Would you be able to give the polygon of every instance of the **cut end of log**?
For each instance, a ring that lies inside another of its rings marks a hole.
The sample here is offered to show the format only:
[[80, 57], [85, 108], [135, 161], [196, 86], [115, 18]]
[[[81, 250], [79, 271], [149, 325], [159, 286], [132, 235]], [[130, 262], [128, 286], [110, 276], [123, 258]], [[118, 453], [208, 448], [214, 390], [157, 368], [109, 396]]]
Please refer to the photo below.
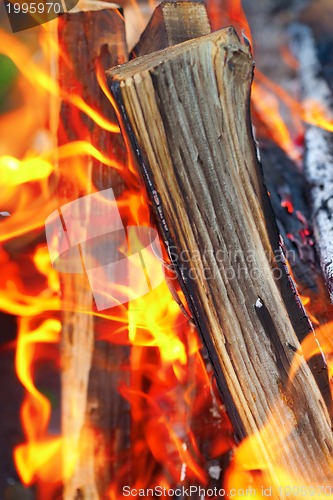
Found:
[[[116, 87], [118, 83], [136, 75], [138, 71], [148, 71], [162, 64], [175, 58], [181, 54], [199, 49], [204, 49], [204, 45], [210, 44], [218, 49], [223, 46], [227, 47], [234, 51], [239, 51], [243, 53], [245, 58], [252, 61], [252, 57], [249, 48], [240, 41], [238, 35], [233, 27], [227, 27], [216, 32], [201, 36], [192, 40], [187, 40], [174, 46], [165, 48], [152, 53], [143, 55], [139, 58], [134, 59], [123, 65], [121, 65], [106, 71], [107, 78], [111, 89]], [[252, 62], [251, 64], [251, 72], [252, 70]]]

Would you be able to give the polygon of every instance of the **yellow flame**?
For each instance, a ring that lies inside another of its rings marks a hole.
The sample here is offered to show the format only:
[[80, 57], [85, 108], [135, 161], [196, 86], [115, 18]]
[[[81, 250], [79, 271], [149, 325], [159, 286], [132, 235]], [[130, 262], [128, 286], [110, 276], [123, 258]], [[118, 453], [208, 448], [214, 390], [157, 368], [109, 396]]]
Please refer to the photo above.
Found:
[[47, 428], [50, 416], [51, 406], [49, 401], [37, 388], [34, 382], [32, 369], [34, 357], [38, 344], [58, 344], [61, 327], [60, 321], [55, 319], [45, 319], [35, 330], [32, 326], [33, 320], [22, 317], [19, 321], [19, 327], [15, 363], [18, 377], [26, 391], [26, 396], [21, 409], [21, 416], [23, 421], [27, 442], [15, 447], [14, 455], [16, 466], [24, 484], [30, 484], [36, 476], [45, 477], [50, 481], [54, 481], [54, 465], [50, 465], [50, 461], [59, 453], [61, 444], [60, 438], [51, 437], [47, 435]]

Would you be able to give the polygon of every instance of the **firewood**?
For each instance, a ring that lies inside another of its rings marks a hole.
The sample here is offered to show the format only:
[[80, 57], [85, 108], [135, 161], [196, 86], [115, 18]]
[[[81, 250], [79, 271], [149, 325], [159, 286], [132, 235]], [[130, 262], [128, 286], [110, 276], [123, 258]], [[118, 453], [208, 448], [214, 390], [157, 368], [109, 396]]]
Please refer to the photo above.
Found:
[[[178, 43], [202, 36], [210, 33], [211, 29], [205, 4], [202, 0], [183, 1], [165, 0], [154, 9], [154, 11], [150, 20], [141, 36], [140, 40], [134, 48], [132, 52], [132, 57], [138, 57], [162, 49], [175, 45]], [[218, 486], [218, 481], [212, 476], [210, 472], [217, 464], [216, 458], [213, 461], [209, 455], [207, 443], [207, 434], [203, 427], [203, 414], [195, 418], [189, 410], [188, 420], [188, 424], [194, 432], [198, 446], [204, 459], [205, 469], [208, 473], [209, 479], [208, 487]], [[206, 353], [205, 349], [202, 350], [204, 364], [205, 363], [208, 373], [212, 371], [209, 359]], [[220, 416], [215, 407], [210, 407], [210, 425], [214, 425], [213, 415]], [[190, 486], [192, 482], [185, 474], [182, 480], [182, 487]], [[219, 460], [221, 468], [223, 468], [223, 459], [225, 466], [226, 456]], [[195, 500], [200, 497], [198, 492], [198, 496], [193, 497]], [[212, 404], [216, 405], [215, 397]], [[196, 390], [201, 391], [200, 386]], [[189, 365], [189, 372], [191, 368]]]
[[[317, 247], [319, 252], [322, 270], [325, 277], [331, 299], [333, 303], [333, 144], [332, 133], [312, 124], [306, 125], [305, 141], [306, 153], [304, 163], [304, 170], [309, 186], [312, 204], [312, 214], [314, 230]], [[291, 32], [293, 39], [293, 48], [300, 65], [299, 69], [302, 88], [302, 98], [306, 107], [306, 100], [310, 106], [318, 106], [333, 119], [333, 105], [332, 92], [327, 83], [321, 74], [321, 66], [316, 51], [315, 41], [310, 29], [304, 25], [295, 25]]]
[[[257, 457], [271, 475], [272, 484], [277, 485], [274, 466], [281, 467], [301, 480], [326, 484], [332, 477], [329, 457], [333, 444], [330, 420], [319, 390], [307, 364], [302, 362], [292, 381], [287, 377], [299, 345], [296, 333], [310, 332], [310, 326], [287, 272], [276, 227], [255, 149], [249, 115], [250, 89], [253, 71], [253, 62], [248, 47], [242, 45], [232, 27], [137, 59], [107, 72], [110, 87], [123, 115], [123, 128], [130, 138], [165, 241], [193, 315], [210, 355], [222, 396], [239, 438], [250, 436], [255, 440]], [[263, 440], [259, 430], [269, 427], [271, 439]], [[287, 429], [279, 443], [272, 444], [282, 429]]]
[[[203, 0], [182, 1], [166, 0], [157, 6], [146, 28], [142, 34], [138, 43], [134, 48], [132, 52], [133, 57], [137, 57], [155, 51], [210, 33], [211, 29], [205, 4]], [[182, 20], [181, 24], [178, 19]]]
[[[64, 306], [61, 354], [62, 360], [62, 427], [65, 440], [64, 455], [64, 469], [65, 473], [64, 499], [82, 498], [97, 499], [102, 497], [110, 483], [116, 476], [119, 464], [115, 459], [110, 464], [105, 458], [117, 455], [120, 446], [123, 450], [129, 433], [129, 421], [127, 404], [117, 391], [122, 374], [120, 366], [128, 356], [128, 348], [96, 339], [96, 332], [107, 320], [92, 318], [93, 298], [87, 278], [83, 273], [72, 274], [72, 263], [68, 262], [68, 272], [61, 273], [62, 295]], [[102, 73], [108, 67], [127, 61], [127, 52], [122, 14], [111, 3], [86, 1], [59, 19], [58, 33], [60, 49], [59, 62], [59, 85], [63, 93], [80, 95], [86, 104], [99, 113], [117, 128], [116, 117], [96, 79], [96, 64], [100, 64]], [[58, 145], [77, 140], [86, 140], [106, 156], [125, 163], [126, 153], [121, 136], [102, 128], [67, 100], [61, 102]], [[85, 183], [68, 172], [76, 167], [76, 160], [67, 162], [65, 166], [60, 163], [60, 178], [58, 192], [60, 206], [93, 192], [93, 183], [98, 191], [111, 187], [117, 196], [123, 189], [123, 181], [116, 171], [90, 156], [85, 159]], [[81, 225], [82, 232], [87, 232], [91, 223], [89, 213], [76, 213], [77, 219]], [[76, 458], [73, 466], [73, 453]]]

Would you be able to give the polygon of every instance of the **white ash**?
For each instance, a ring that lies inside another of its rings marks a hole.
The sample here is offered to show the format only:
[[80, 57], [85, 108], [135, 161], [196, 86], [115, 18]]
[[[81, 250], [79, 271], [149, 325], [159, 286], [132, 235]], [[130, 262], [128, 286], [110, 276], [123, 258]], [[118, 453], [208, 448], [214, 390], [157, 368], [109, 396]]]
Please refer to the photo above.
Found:
[[[333, 303], [333, 234], [332, 219], [330, 219], [327, 213], [321, 210], [318, 213], [316, 217], [316, 223], [314, 226], [314, 234], [317, 242], [318, 240], [319, 242], [318, 246], [320, 254], [320, 262], [327, 284], [331, 300]], [[333, 213], [333, 200], [330, 200], [330, 212]]]
[[258, 296], [258, 298], [255, 305], [257, 309], [258, 308], [260, 308], [264, 305], [263, 304], [260, 298]]
[[323, 206], [329, 200], [333, 197], [333, 138], [332, 134], [317, 127], [311, 126], [306, 131], [305, 137], [306, 149], [305, 162], [304, 169], [306, 177], [310, 186], [314, 213], [318, 212]]
[[[306, 153], [304, 163], [304, 172], [310, 188], [312, 206], [313, 228], [321, 265], [327, 284], [331, 299], [333, 303], [333, 135], [329, 132], [313, 125], [308, 125], [305, 134]], [[333, 104], [331, 91], [327, 83], [321, 75], [321, 67], [317, 55], [315, 43], [311, 30], [307, 27], [302, 25], [296, 25], [291, 30], [293, 51], [300, 64], [300, 74], [303, 100], [314, 101], [326, 109], [329, 118], [333, 118]]]
[[217, 480], [221, 477], [220, 476], [222, 470], [220, 466], [218, 465], [211, 465], [208, 470], [209, 476], [213, 479]]
[[180, 480], [181, 482], [185, 480], [186, 478], [186, 473], [187, 467], [186, 463], [182, 463], [180, 476]]
[[0, 215], [4, 217], [10, 216], [10, 213], [7, 211], [2, 211], [1, 210]]

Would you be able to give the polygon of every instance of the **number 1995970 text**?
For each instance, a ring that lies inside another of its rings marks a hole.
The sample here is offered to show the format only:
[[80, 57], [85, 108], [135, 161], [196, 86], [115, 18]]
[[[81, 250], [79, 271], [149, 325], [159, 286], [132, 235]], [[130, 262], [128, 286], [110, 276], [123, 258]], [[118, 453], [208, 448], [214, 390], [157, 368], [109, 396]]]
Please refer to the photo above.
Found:
[[32, 14], [45, 14], [53, 13], [58, 14], [63, 11], [61, 3], [46, 2], [34, 3], [26, 2], [21, 4], [19, 3], [10, 3], [6, 4], [7, 10], [9, 14], [17, 13]]

